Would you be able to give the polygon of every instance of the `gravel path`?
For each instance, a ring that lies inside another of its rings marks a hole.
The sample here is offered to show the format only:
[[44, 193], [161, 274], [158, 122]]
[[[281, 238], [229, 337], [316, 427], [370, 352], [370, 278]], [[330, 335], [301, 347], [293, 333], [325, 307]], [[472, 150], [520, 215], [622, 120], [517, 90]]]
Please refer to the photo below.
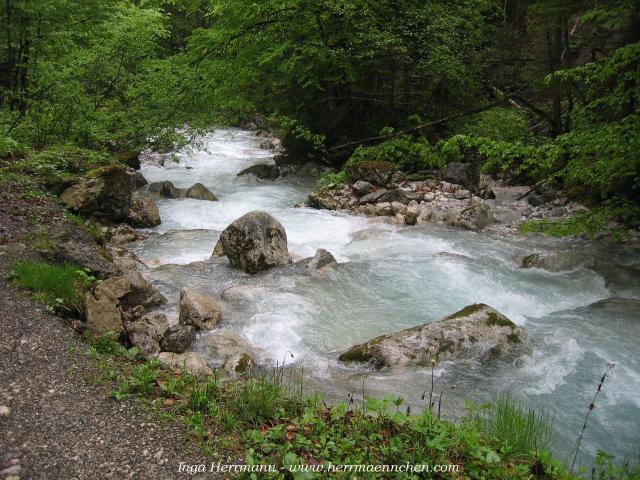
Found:
[[151, 413], [142, 411], [134, 401], [119, 402], [109, 397], [104, 386], [99, 386], [95, 380], [100, 373], [88, 359], [76, 352], [87, 347], [59, 318], [49, 315], [43, 306], [32, 301], [6, 281], [8, 268], [17, 255], [3, 246], [0, 250], [0, 480], [35, 479], [169, 479], [191, 477], [177, 472], [180, 461], [192, 464], [204, 462], [204, 457], [194, 443], [185, 440], [186, 429], [182, 425], [154, 420]]

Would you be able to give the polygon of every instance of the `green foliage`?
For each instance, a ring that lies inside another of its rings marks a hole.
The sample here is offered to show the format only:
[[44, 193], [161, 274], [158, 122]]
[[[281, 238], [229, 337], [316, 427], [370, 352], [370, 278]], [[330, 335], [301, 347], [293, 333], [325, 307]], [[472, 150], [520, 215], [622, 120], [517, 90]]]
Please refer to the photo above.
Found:
[[345, 184], [347, 179], [345, 171], [341, 171], [337, 172], [328, 172], [323, 174], [319, 179], [317, 183], [318, 188], [325, 189], [333, 189], [341, 187]]
[[552, 443], [553, 431], [553, 417], [543, 408], [534, 409], [523, 405], [506, 392], [498, 396], [493, 404], [483, 412], [480, 422], [480, 428], [483, 433], [497, 440], [512, 452], [519, 454], [527, 454], [549, 449]]
[[571, 235], [585, 236], [589, 238], [595, 238], [613, 221], [619, 222], [618, 226], [609, 232], [615, 239], [622, 239], [627, 236], [629, 228], [640, 228], [640, 208], [636, 203], [618, 199], [612, 199], [604, 202], [599, 206], [586, 212], [577, 214], [568, 220], [548, 221], [529, 221], [521, 224], [520, 229], [521, 233], [542, 233], [558, 237], [563, 237]]
[[14, 265], [10, 274], [17, 286], [33, 291], [53, 307], [60, 308], [80, 314], [84, 308], [84, 292], [96, 280], [80, 268], [72, 264], [56, 265], [43, 262], [22, 262]]
[[[402, 170], [410, 173], [428, 169], [432, 169], [441, 168], [444, 164], [444, 159], [428, 142], [425, 138], [421, 137], [414, 138], [407, 135], [399, 135], [373, 146], [359, 146], [353, 153], [348, 163], [359, 163], [365, 161], [384, 161], [392, 163]], [[382, 130], [381, 135], [389, 135], [394, 132], [390, 130]]]
[[513, 107], [509, 108], [505, 107], [496, 107], [477, 114], [469, 118], [459, 131], [460, 134], [476, 137], [485, 137], [497, 141], [514, 143], [519, 142], [525, 144], [530, 144], [533, 140], [533, 133], [530, 127], [528, 119], [522, 110]]
[[603, 451], [598, 451], [595, 460], [595, 465], [591, 473], [591, 478], [595, 480], [640, 480], [640, 456], [631, 460], [626, 457], [621, 465], [614, 462], [615, 457]]

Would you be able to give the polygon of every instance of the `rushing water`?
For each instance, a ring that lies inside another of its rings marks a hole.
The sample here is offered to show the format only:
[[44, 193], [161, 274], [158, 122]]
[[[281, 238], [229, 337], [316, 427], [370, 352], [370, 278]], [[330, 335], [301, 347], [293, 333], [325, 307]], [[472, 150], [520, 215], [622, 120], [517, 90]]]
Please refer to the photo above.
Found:
[[[538, 238], [508, 237], [468, 232], [435, 225], [401, 227], [334, 212], [293, 207], [312, 191], [314, 179], [282, 178], [275, 181], [261, 181], [252, 176], [237, 177], [239, 171], [253, 164], [271, 161], [272, 153], [258, 148], [259, 142], [249, 131], [219, 130], [205, 137], [201, 151], [177, 153], [177, 162], [161, 167], [143, 164], [142, 172], [150, 182], [168, 180], [183, 188], [200, 181], [220, 198], [219, 203], [185, 199], [158, 200], [163, 224], [146, 240], [131, 247], [152, 268], [145, 273], [171, 299], [167, 311], [175, 321], [178, 292], [182, 286], [192, 286], [219, 294], [234, 285], [249, 285], [225, 304], [224, 327], [238, 331], [256, 350], [257, 358], [264, 363], [282, 361], [291, 351], [297, 364], [304, 365], [310, 387], [324, 391], [331, 400], [344, 400], [349, 393], [376, 395], [403, 396], [410, 405], [419, 406], [422, 393], [430, 384], [431, 370], [419, 367], [377, 372], [338, 364], [337, 355], [345, 348], [383, 333], [433, 321], [475, 302], [488, 303], [525, 328], [529, 335], [521, 356], [482, 368], [475, 363], [441, 364], [436, 370], [436, 391], [443, 391], [443, 410], [453, 417], [460, 414], [465, 400], [488, 401], [505, 389], [530, 403], [555, 411], [556, 443], [559, 455], [568, 455], [579, 433], [583, 417], [608, 362], [616, 362], [615, 375], [607, 380], [583, 441], [584, 460], [601, 448], [620, 456], [633, 453], [640, 440], [640, 255], [630, 247]], [[289, 266], [252, 277], [233, 270], [223, 262], [207, 262], [220, 233], [232, 221], [251, 210], [266, 210], [280, 220], [287, 231], [290, 251], [295, 260], [313, 255], [318, 247], [330, 250], [340, 263], [327, 273], [310, 275]], [[513, 258], [518, 254], [559, 250], [577, 258], [572, 271], [552, 273], [537, 269], [520, 270]]]

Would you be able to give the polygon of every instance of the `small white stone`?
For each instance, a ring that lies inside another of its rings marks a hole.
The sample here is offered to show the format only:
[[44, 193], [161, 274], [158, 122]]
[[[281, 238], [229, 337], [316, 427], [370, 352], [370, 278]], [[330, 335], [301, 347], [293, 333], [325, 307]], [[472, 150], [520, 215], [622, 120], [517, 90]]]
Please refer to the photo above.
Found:
[[2, 417], [10, 415], [11, 411], [9, 407], [4, 405], [1, 405], [0, 408], [0, 417]]

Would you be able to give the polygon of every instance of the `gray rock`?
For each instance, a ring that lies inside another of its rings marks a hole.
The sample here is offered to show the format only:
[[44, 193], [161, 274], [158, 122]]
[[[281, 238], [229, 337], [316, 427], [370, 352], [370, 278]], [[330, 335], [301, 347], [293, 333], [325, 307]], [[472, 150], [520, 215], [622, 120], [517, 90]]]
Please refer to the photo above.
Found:
[[183, 192], [175, 186], [172, 182], [168, 181], [163, 181], [150, 184], [148, 188], [150, 192], [156, 193], [162, 197], [167, 198], [180, 198], [184, 196]]
[[474, 191], [478, 188], [480, 180], [480, 173], [478, 168], [471, 163], [450, 163], [445, 166], [443, 174], [444, 179], [449, 182], [462, 185]]
[[238, 173], [238, 176], [242, 176], [252, 174], [258, 178], [262, 179], [273, 180], [279, 177], [279, 173], [278, 168], [275, 164], [258, 164], [247, 168]]
[[222, 304], [211, 295], [193, 289], [183, 288], [180, 292], [180, 306], [179, 323], [186, 325], [192, 325], [199, 330], [212, 330], [220, 320], [222, 313]]
[[286, 232], [280, 222], [266, 212], [255, 211], [247, 214], [236, 220], [223, 231], [220, 238], [223, 251], [233, 266], [248, 273], [256, 273], [277, 266], [285, 265], [291, 263], [291, 258], [288, 252]]
[[187, 190], [185, 194], [186, 198], [202, 200], [209, 201], [218, 201], [217, 195], [215, 195], [202, 184], [200, 183], [196, 183]]
[[136, 188], [140, 188], [148, 184], [147, 180], [146, 179], [140, 171], [136, 171], [134, 175], [135, 175], [135, 186]]
[[115, 222], [125, 220], [132, 203], [132, 195], [135, 188], [135, 170], [118, 165], [113, 165], [97, 170], [79, 183], [69, 188], [62, 193], [60, 198], [70, 210], [81, 215]]
[[379, 198], [379, 202], [391, 202], [389, 203], [398, 202], [407, 205], [411, 199], [407, 192], [401, 189], [394, 189], [387, 192]]
[[343, 199], [337, 198], [334, 196], [332, 191], [324, 190], [325, 189], [312, 193], [307, 200], [307, 205], [312, 208], [330, 210], [339, 210], [348, 208], [348, 204]]
[[394, 165], [388, 162], [380, 161], [365, 161], [346, 165], [345, 170], [349, 182], [354, 183], [358, 181], [364, 181], [376, 186], [387, 186], [396, 179], [396, 169]]
[[470, 191], [462, 189], [460, 189], [455, 192], [454, 197], [459, 200], [467, 199], [470, 198], [471, 194]]
[[314, 257], [302, 260], [299, 263], [309, 269], [319, 270], [333, 266], [337, 265], [337, 261], [331, 253], [324, 249], [318, 249]]
[[50, 244], [46, 247], [38, 250], [45, 258], [57, 262], [70, 262], [88, 269], [97, 278], [101, 279], [120, 274], [120, 270], [112, 261], [107, 250], [99, 245], [96, 239], [85, 229], [69, 221], [57, 222], [50, 228], [48, 240]]
[[437, 322], [430, 322], [398, 332], [381, 336], [351, 348], [339, 357], [342, 362], [368, 362], [379, 368], [412, 364], [427, 365], [437, 361], [464, 359], [476, 359], [483, 362], [508, 353], [521, 343], [524, 332], [506, 317], [487, 305], [474, 304]]
[[213, 375], [213, 371], [205, 359], [201, 354], [194, 352], [187, 352], [182, 354], [178, 354], [171, 352], [162, 352], [157, 355], [157, 360], [165, 364], [174, 369], [185, 369], [197, 376], [205, 377], [206, 376]]
[[359, 180], [352, 185], [352, 188], [358, 197], [364, 196], [372, 192], [375, 187], [370, 183], [365, 181]]
[[159, 210], [154, 201], [148, 198], [139, 198], [134, 200], [128, 214], [128, 222], [132, 225], [139, 228], [151, 228], [160, 225], [161, 221]]
[[452, 226], [464, 228], [473, 231], [478, 231], [494, 223], [494, 219], [490, 208], [484, 204], [475, 204], [477, 205], [472, 205], [462, 210], [448, 214], [447, 223]]
[[126, 328], [128, 341], [131, 345], [138, 348], [141, 355], [147, 358], [155, 357], [160, 351], [160, 340], [169, 327], [168, 321], [165, 315], [158, 314], [148, 316], [144, 317], [138, 321], [130, 323]]
[[177, 324], [169, 328], [164, 334], [161, 340], [160, 344], [162, 351], [177, 353], [183, 353], [188, 349], [195, 340], [196, 336], [196, 332], [194, 327], [190, 325]]
[[582, 263], [577, 259], [568, 253], [563, 253], [556, 252], [552, 253], [539, 253], [518, 257], [517, 258], [520, 268], [526, 269], [531, 268], [538, 268], [553, 272], [558, 272], [572, 270], [579, 266]]
[[255, 366], [255, 362], [253, 358], [247, 353], [240, 353], [229, 358], [224, 364], [224, 369], [227, 375], [233, 377], [242, 375], [247, 373]]
[[376, 190], [363, 196], [359, 199], [359, 203], [361, 204], [374, 203], [378, 203], [379, 199], [389, 191], [385, 188], [380, 188]]

